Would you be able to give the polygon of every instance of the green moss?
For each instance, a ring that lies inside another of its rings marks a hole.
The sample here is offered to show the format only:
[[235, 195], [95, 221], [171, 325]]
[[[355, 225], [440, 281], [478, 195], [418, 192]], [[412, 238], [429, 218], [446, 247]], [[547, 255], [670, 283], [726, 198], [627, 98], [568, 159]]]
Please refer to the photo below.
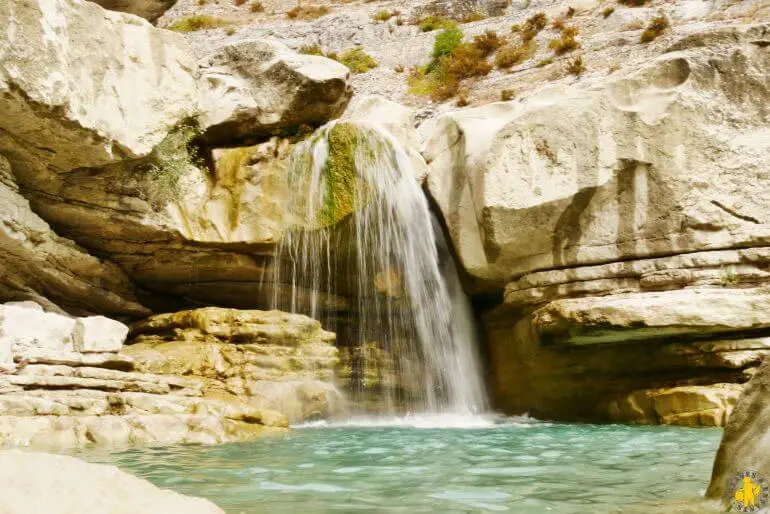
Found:
[[325, 203], [321, 221], [324, 226], [331, 226], [336, 224], [354, 211], [356, 200], [356, 167], [355, 156], [360, 140], [360, 135], [357, 128], [349, 123], [338, 123], [328, 133], [329, 154], [324, 169], [324, 175], [326, 182]]

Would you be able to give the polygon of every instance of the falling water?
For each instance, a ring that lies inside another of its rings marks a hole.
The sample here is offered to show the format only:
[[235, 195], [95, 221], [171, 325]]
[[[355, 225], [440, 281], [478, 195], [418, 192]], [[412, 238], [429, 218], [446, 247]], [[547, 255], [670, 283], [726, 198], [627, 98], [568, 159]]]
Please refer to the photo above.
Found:
[[390, 413], [399, 410], [467, 414], [482, 412], [487, 407], [480, 369], [474, 323], [451, 256], [414, 175], [411, 161], [395, 138], [378, 126], [360, 123], [338, 122], [326, 125], [295, 149], [287, 178], [291, 198], [286, 206], [291, 228], [278, 246], [275, 307], [305, 313], [324, 322], [332, 329], [346, 333], [351, 357], [351, 388], [359, 393], [359, 400], [373, 380], [372, 369], [382, 365], [382, 354], [389, 360], [392, 373], [379, 373], [383, 393], [378, 409]]

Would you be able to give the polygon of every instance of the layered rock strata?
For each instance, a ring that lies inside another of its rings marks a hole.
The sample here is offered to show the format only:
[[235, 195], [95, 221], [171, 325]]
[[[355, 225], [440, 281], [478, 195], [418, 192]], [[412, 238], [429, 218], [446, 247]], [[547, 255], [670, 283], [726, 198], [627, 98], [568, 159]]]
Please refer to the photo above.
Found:
[[45, 312], [33, 303], [0, 305], [0, 308], [0, 436], [0, 444], [42, 447], [71, 448], [94, 444], [104, 446], [192, 443], [216, 443], [248, 440], [288, 426], [286, 417], [277, 412], [249, 405], [234, 395], [215, 398], [207, 395], [202, 382], [193, 378], [138, 372], [136, 360], [120, 351], [129, 329], [124, 324], [101, 317], [73, 318]]

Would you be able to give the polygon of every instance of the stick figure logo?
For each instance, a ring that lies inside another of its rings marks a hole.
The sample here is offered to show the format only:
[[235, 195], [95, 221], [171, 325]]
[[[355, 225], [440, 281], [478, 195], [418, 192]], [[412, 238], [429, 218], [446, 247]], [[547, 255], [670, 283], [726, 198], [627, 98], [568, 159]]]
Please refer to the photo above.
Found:
[[757, 512], [765, 506], [770, 505], [770, 488], [767, 481], [759, 473], [752, 471], [738, 473], [731, 481], [728, 488], [729, 494], [728, 500], [731, 504], [733, 511], [740, 512]]

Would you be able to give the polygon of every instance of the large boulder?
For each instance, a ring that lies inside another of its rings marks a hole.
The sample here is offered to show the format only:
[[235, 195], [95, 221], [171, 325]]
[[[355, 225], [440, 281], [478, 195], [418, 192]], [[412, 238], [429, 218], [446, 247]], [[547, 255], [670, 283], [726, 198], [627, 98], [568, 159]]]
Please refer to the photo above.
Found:
[[121, 160], [147, 156], [178, 122], [195, 114], [199, 109], [198, 72], [196, 61], [179, 34], [155, 28], [146, 21], [130, 15], [107, 11], [90, 2], [70, 0], [41, 1], [11, 0], [0, 7], [0, 25], [13, 28], [0, 43], [0, 108], [4, 114], [0, 122], [0, 149], [13, 163], [27, 164], [16, 171], [18, 177], [47, 166], [57, 171], [69, 171], [75, 168], [101, 166]]
[[107, 9], [136, 15], [153, 22], [159, 18], [176, 4], [178, 0], [93, 0], [98, 4]]
[[3, 494], [0, 498], [0, 511], [14, 514], [30, 514], [42, 512], [50, 514], [70, 514], [74, 512], [82, 514], [134, 514], [138, 512], [154, 512], [160, 514], [224, 514], [223, 510], [205, 499], [185, 496], [175, 492], [158, 488], [149, 482], [126, 473], [113, 466], [87, 463], [73, 457], [15, 450], [0, 451], [0, 481], [3, 485]]
[[703, 34], [682, 39], [643, 67], [581, 81], [572, 87], [563, 84], [547, 86], [525, 100], [492, 104], [450, 113], [439, 119], [423, 153], [430, 166], [428, 186], [444, 217], [462, 263], [482, 290], [501, 287], [516, 275], [543, 269], [573, 267], [696, 251], [766, 245], [770, 240], [769, 197], [770, 177], [762, 165], [768, 155], [766, 106], [770, 100], [770, 64], [767, 25], [724, 28], [706, 38]]
[[724, 501], [730, 499], [730, 483], [736, 480], [739, 473], [755, 471], [767, 480], [770, 475], [770, 401], [770, 361], [765, 361], [743, 391], [725, 429], [715, 460], [710, 483], [706, 493], [707, 497]]
[[299, 54], [280, 43], [268, 40], [248, 39], [228, 44], [216, 50], [201, 61], [202, 78], [204, 91], [204, 123], [207, 127], [206, 138], [214, 144], [240, 139], [257, 138], [288, 131], [295, 131], [303, 125], [318, 126], [341, 115], [352, 95], [348, 68], [337, 62], [320, 56]]

